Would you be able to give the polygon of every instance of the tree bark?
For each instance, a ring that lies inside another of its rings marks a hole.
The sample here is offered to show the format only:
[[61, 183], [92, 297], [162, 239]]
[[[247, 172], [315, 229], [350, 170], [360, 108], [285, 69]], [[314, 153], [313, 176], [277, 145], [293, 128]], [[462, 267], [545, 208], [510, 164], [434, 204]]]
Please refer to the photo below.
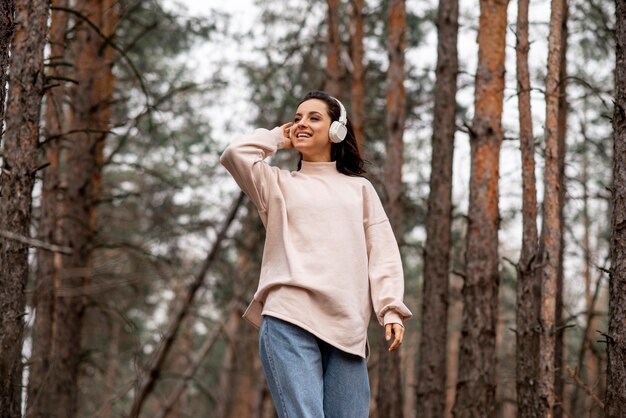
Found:
[[[50, 393], [41, 390], [53, 375], [50, 371], [53, 342], [54, 316], [55, 287], [59, 286], [59, 271], [61, 254], [48, 251], [37, 251], [36, 287], [34, 291], [33, 304], [35, 315], [32, 349], [29, 372], [27, 406], [26, 417], [45, 416], [48, 406], [54, 401], [45, 396]], [[59, 245], [64, 244], [58, 228], [58, 221], [61, 216], [62, 198], [59, 173], [61, 148], [59, 139], [44, 143], [43, 147], [48, 165], [42, 172], [43, 177], [38, 228], [38, 235], [43, 241]], [[66, 46], [65, 37], [68, 14], [54, 9], [51, 14], [50, 39], [50, 62], [47, 76], [50, 78], [66, 76], [62, 65], [56, 65], [64, 61]], [[60, 82], [58, 86], [48, 88], [46, 96], [46, 109], [44, 127], [44, 137], [59, 136], [65, 127], [63, 103], [66, 88]], [[68, 7], [68, 0], [52, 0], [52, 6]]]
[[[113, 38], [117, 22], [117, 8], [115, 0], [87, 0], [79, 4], [77, 23], [73, 53], [76, 84], [71, 94], [72, 110], [66, 123], [73, 134], [67, 136], [69, 144], [67, 159], [67, 186], [65, 192], [65, 212], [59, 226], [69, 245], [75, 252], [70, 256], [64, 256], [61, 262], [60, 283], [55, 296], [54, 320], [56, 332], [53, 349], [53, 359], [54, 369], [50, 375], [52, 380], [45, 390], [50, 391], [49, 396], [56, 401], [47, 407], [47, 413], [52, 416], [73, 418], [78, 414], [78, 381], [81, 353], [81, 339], [85, 302], [82, 290], [87, 283], [92, 265], [93, 238], [96, 231], [96, 204], [100, 191], [100, 178], [103, 165], [103, 149], [110, 123], [114, 79], [112, 68], [115, 57], [114, 51], [105, 37]], [[88, 23], [86, 18], [99, 30], [100, 34]]]
[[[6, 85], [8, 80], [9, 54], [11, 42], [15, 27], [15, 0], [5, 0], [0, 3], [0, 121], [4, 121], [4, 106], [6, 99]], [[2, 137], [2, 133], [0, 133], [0, 140]]]
[[450, 280], [449, 295], [448, 321], [450, 331], [448, 336], [447, 353], [447, 370], [448, 380], [446, 395], [446, 401], [444, 418], [452, 418], [452, 414], [456, 392], [456, 386], [450, 382], [457, 382], [458, 371], [459, 347], [462, 319], [462, 311], [463, 307], [461, 291], [462, 291], [462, 280], [457, 276], [453, 275]]
[[325, 91], [332, 96], [339, 98], [341, 89], [340, 84], [341, 71], [340, 62], [340, 49], [341, 43], [339, 26], [340, 22], [340, 0], [327, 0], [328, 8], [327, 22], [328, 26], [327, 51], [326, 60], [326, 72]]
[[352, 67], [351, 100], [352, 104], [351, 109], [351, 122], [359, 149], [361, 149], [365, 141], [364, 124], [365, 115], [364, 108], [365, 93], [364, 82], [364, 53], [363, 38], [364, 34], [363, 23], [364, 0], [352, 0], [350, 3], [350, 52]]
[[[385, 188], [385, 205], [396, 239], [401, 242], [403, 235], [403, 204], [402, 200], [403, 192], [402, 174], [403, 158], [403, 139], [406, 101], [404, 86], [404, 51], [406, 47], [406, 16], [404, 0], [392, 0], [389, 5], [388, 24], [388, 44], [389, 66], [387, 73], [387, 89], [385, 123], [387, 135], [386, 155], [384, 168]], [[381, 332], [379, 350], [379, 383], [376, 395], [377, 410], [379, 418], [399, 418], [403, 416], [401, 361], [400, 349], [390, 354], [387, 350], [388, 343]]]
[[562, 35], [564, 0], [553, 0], [550, 22], [548, 65], [546, 80], [546, 104], [545, 139], [544, 196], [542, 208], [543, 216], [538, 258], [540, 264], [541, 290], [540, 320], [541, 326], [539, 360], [539, 397], [541, 404], [541, 410], [538, 416], [552, 418], [554, 414], [555, 400], [555, 379], [556, 325], [556, 307], [559, 258], [561, 243], [559, 164], [560, 155], [558, 129]]
[[621, 417], [626, 409], [626, 320], [626, 252], [626, 5], [624, 1], [616, 0], [616, 58], [615, 81], [615, 96], [613, 122], [614, 139], [613, 154], [612, 226], [611, 247], [611, 269], [609, 289], [609, 320], [607, 340], [607, 388], [605, 402], [605, 417], [610, 418]]
[[432, 146], [432, 158], [427, 220], [427, 235], [424, 253], [424, 285], [422, 298], [421, 333], [417, 382], [417, 409], [424, 418], [443, 417], [445, 412], [447, 372], [446, 350], [441, 347], [447, 347], [450, 248], [451, 244], [452, 200], [452, 180], [454, 145], [458, 62], [457, 46], [458, 28], [458, 0], [440, 0], [437, 20], [438, 42]]
[[504, 66], [508, 0], [480, 0], [480, 22], [478, 35], [479, 53], [476, 77], [475, 108], [474, 120], [470, 131], [471, 145], [471, 170], [465, 269], [465, 280], [462, 292], [464, 303], [456, 400], [453, 413], [455, 417], [490, 417], [495, 415], [496, 365], [496, 333], [499, 277], [498, 272], [498, 237], [499, 219], [498, 200], [499, 158], [502, 136], [501, 120], [503, 100], [505, 66]]
[[517, 63], [518, 101], [520, 130], [520, 145], [522, 157], [522, 172], [523, 192], [522, 207], [523, 225], [522, 248], [517, 268], [516, 333], [516, 371], [517, 409], [519, 418], [535, 418], [541, 409], [537, 396], [539, 339], [538, 327], [539, 323], [540, 285], [535, 262], [538, 242], [537, 217], [537, 202], [535, 172], [535, 140], [533, 132], [530, 93], [531, 88], [528, 65], [529, 42], [528, 37], [528, 0], [518, 0], [517, 43], [516, 47]]
[[[43, 61], [46, 38], [49, 3], [45, 0], [22, 0], [15, 5], [15, 31], [11, 48], [11, 81], [9, 88], [5, 124], [3, 165], [0, 180], [0, 230], [26, 237], [30, 236], [32, 193], [37, 167], [37, 153], [39, 136], [41, 103], [44, 92]], [[24, 335], [24, 321], [26, 296], [25, 291], [29, 273], [28, 256], [28, 246], [16, 240], [2, 239], [0, 243], [0, 338], [0, 411], [1, 417], [17, 417], [21, 415], [22, 366], [21, 353]], [[2, 6], [3, 22], [10, 22], [12, 2]], [[8, 36], [11, 29], [3, 25], [1, 37]], [[6, 68], [0, 68], [3, 83]]]
[[562, 406], [564, 402], [564, 384], [563, 377], [564, 355], [564, 327], [563, 318], [564, 268], [564, 252], [565, 248], [564, 229], [564, 212], [566, 201], [566, 185], [565, 166], [567, 123], [568, 104], [567, 97], [567, 44], [568, 32], [567, 28], [568, 12], [567, 0], [562, 2], [563, 8], [561, 46], [560, 52], [561, 56], [559, 70], [558, 130], [558, 144], [559, 156], [558, 160], [559, 186], [559, 214], [560, 240], [557, 277], [556, 310], [555, 322], [557, 327], [555, 347], [555, 394], [556, 400], [554, 414], [555, 418], [562, 418], [564, 412]]

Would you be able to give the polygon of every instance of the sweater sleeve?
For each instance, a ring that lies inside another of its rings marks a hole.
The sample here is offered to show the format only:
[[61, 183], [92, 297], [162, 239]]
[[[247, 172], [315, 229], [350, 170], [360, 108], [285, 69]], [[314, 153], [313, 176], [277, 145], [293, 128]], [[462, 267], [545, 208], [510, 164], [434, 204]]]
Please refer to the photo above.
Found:
[[228, 170], [244, 193], [250, 198], [261, 213], [267, 211], [267, 191], [268, 185], [275, 176], [276, 169], [267, 164], [264, 159], [274, 154], [284, 144], [283, 135], [279, 127], [270, 130], [264, 129], [256, 129], [252, 134], [238, 137], [225, 149], [220, 158], [221, 164]]
[[402, 324], [413, 315], [403, 302], [404, 288], [404, 278], [401, 257], [396, 239], [379, 197], [370, 183], [366, 193], [364, 213], [364, 222], [368, 259], [368, 265], [370, 288], [373, 307], [377, 318], [381, 325], [395, 323]]

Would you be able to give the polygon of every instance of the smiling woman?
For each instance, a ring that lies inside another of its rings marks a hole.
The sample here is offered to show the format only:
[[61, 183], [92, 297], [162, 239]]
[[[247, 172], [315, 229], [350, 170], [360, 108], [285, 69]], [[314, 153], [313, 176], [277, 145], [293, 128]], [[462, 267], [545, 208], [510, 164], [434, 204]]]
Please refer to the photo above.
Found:
[[[279, 417], [293, 416], [302, 417], [336, 416], [367, 417], [370, 393], [366, 362], [368, 352], [367, 330], [372, 307], [380, 324], [384, 326], [387, 340], [396, 335], [388, 350], [396, 350], [402, 342], [404, 331], [403, 323], [412, 316], [403, 302], [404, 280], [398, 245], [380, 200], [370, 182], [362, 177], [363, 164], [351, 124], [341, 103], [324, 92], [316, 91], [307, 94], [299, 104], [293, 121], [271, 130], [259, 129], [234, 141], [223, 153], [221, 161], [256, 206], [266, 229], [266, 240], [258, 289], [244, 317], [260, 329], [260, 356]], [[291, 172], [270, 166], [264, 160], [278, 149], [297, 149], [301, 157], [297, 171]]]
[[331, 162], [331, 146], [332, 142], [329, 139], [329, 131], [331, 123], [331, 118], [328, 112], [328, 106], [322, 100], [316, 99], [311, 99], [300, 104], [296, 113], [294, 121], [288, 130], [288, 137], [291, 141], [286, 141], [285, 145], [290, 144], [301, 153], [303, 160], [313, 162]]

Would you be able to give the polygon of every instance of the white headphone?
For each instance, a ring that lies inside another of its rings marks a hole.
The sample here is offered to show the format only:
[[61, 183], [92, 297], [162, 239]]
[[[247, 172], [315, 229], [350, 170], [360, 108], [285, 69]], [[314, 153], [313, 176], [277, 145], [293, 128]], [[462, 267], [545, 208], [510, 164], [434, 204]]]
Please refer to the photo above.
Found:
[[329, 132], [329, 136], [330, 140], [334, 143], [338, 143], [342, 142], [345, 138], [347, 134], [347, 126], [346, 128], [347, 120], [347, 116], [346, 111], [342, 103], [337, 99], [333, 97], [333, 98], [338, 104], [340, 108], [340, 116], [338, 121], [333, 121], [330, 127]]

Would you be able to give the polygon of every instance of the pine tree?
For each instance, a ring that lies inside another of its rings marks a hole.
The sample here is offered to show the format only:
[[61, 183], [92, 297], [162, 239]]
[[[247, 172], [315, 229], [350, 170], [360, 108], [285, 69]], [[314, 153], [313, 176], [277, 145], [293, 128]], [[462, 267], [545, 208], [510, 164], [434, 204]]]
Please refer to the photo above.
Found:
[[470, 132], [471, 159], [470, 195], [468, 215], [463, 293], [463, 321], [460, 348], [456, 399], [453, 412], [456, 417], [494, 416], [495, 410], [496, 372], [496, 333], [499, 278], [498, 263], [499, 196], [498, 192], [499, 170], [499, 155], [503, 136], [501, 122], [504, 81], [505, 36], [506, 32], [508, 0], [481, 0], [478, 38], [479, 52], [475, 91], [474, 118]]
[[361, 150], [365, 141], [364, 120], [364, 101], [365, 97], [364, 70], [364, 48], [363, 44], [364, 32], [364, 0], [355, 0], [350, 2], [350, 54], [352, 67], [351, 74], [351, 121], [355, 136]]
[[0, 121], [4, 120], [4, 107], [6, 99], [6, 86], [8, 78], [9, 56], [10, 46], [14, 31], [15, 0], [5, 0], [0, 5]]
[[[389, 67], [387, 71], [387, 85], [385, 123], [387, 134], [386, 154], [384, 167], [385, 189], [385, 208], [397, 240], [402, 242], [403, 236], [403, 194], [402, 171], [404, 161], [403, 152], [403, 136], [406, 117], [405, 112], [406, 101], [404, 85], [405, 73], [404, 55], [406, 46], [406, 13], [404, 0], [393, 0], [389, 3], [388, 16], [388, 45]], [[379, 381], [376, 401], [378, 416], [382, 418], [401, 418], [403, 414], [403, 397], [401, 363], [401, 350], [388, 353], [384, 333], [380, 333], [379, 351]]]
[[[46, 0], [21, 0], [15, 3], [15, 33], [12, 40], [11, 53], [11, 79], [5, 116], [4, 152], [0, 185], [0, 231], [2, 235], [0, 241], [0, 360], [0, 410], [3, 416], [16, 417], [21, 415], [22, 367], [21, 353], [24, 336], [24, 321], [27, 283], [29, 273], [28, 246], [22, 241], [30, 236], [32, 192], [38, 167], [37, 159], [40, 123], [41, 102], [44, 92], [43, 61], [45, 44], [48, 31], [47, 22], [50, 5]], [[3, 23], [11, 12], [9, 3], [3, 11]], [[10, 29], [3, 25], [2, 43], [10, 33]], [[4, 72], [6, 68], [3, 63], [1, 80], [4, 84]]]
[[556, 305], [559, 257], [561, 241], [559, 165], [560, 153], [558, 137], [561, 54], [562, 45], [564, 0], [553, 0], [551, 13], [548, 60], [548, 70], [546, 78], [546, 109], [545, 136], [544, 198], [542, 205], [542, 223], [538, 255], [538, 260], [540, 264], [541, 290], [540, 319], [541, 329], [539, 344], [539, 397], [542, 403], [539, 416], [553, 417], [555, 404], [555, 376], [556, 326]]
[[539, 322], [540, 287], [535, 263], [538, 241], [537, 218], [537, 200], [535, 174], [535, 140], [533, 132], [530, 93], [531, 89], [528, 62], [529, 43], [528, 36], [528, 0], [519, 0], [518, 4], [516, 42], [519, 121], [520, 127], [520, 145], [522, 157], [523, 194], [522, 204], [523, 225], [522, 248], [517, 270], [516, 345], [516, 370], [517, 404], [518, 417], [533, 418], [539, 413], [540, 407], [537, 396], [538, 366], [539, 336], [536, 326]]
[[[67, 154], [67, 169], [62, 180], [66, 185], [63, 212], [59, 225], [67, 239], [67, 245], [73, 249], [72, 254], [61, 258], [62, 271], [73, 273], [60, 274], [59, 289], [56, 289], [53, 319], [55, 330], [51, 350], [50, 381], [39, 391], [47, 391], [43, 398], [54, 401], [40, 408], [47, 413], [70, 418], [78, 416], [78, 383], [80, 362], [82, 350], [82, 336], [85, 301], [82, 290], [87, 284], [92, 273], [94, 237], [97, 225], [96, 203], [99, 198], [104, 145], [110, 126], [112, 96], [114, 85], [112, 66], [115, 57], [113, 49], [109, 43], [114, 41], [114, 33], [117, 23], [117, 8], [113, 0], [89, 0], [78, 5], [77, 32], [73, 48], [74, 71], [73, 76], [78, 83], [71, 92], [72, 108], [67, 120], [68, 130], [73, 133], [65, 138], [69, 143]], [[43, 411], [32, 410], [36, 414]]]
[[449, 282], [452, 211], [452, 177], [454, 146], [458, 60], [457, 46], [459, 5], [457, 0], [440, 0], [437, 20], [438, 40], [432, 146], [430, 189], [428, 200], [427, 235], [424, 252], [424, 268], [421, 321], [421, 335], [419, 353], [420, 364], [417, 373], [417, 409], [422, 416], [433, 418], [444, 416], [446, 401], [447, 367], [447, 350], [441, 347], [447, 347]]
[[615, 79], [615, 95], [613, 121], [613, 133], [614, 137], [613, 154], [613, 176], [612, 199], [611, 270], [609, 288], [609, 327], [607, 337], [607, 388], [605, 404], [605, 418], [616, 418], [622, 416], [626, 408], [626, 324], [624, 320], [626, 316], [626, 4], [622, 1], [616, 0], [616, 28], [615, 32], [616, 46]]
[[332, 96], [339, 98], [341, 90], [340, 77], [341, 79], [341, 54], [340, 50], [341, 46], [340, 31], [340, 0], [327, 0], [328, 7], [327, 18], [328, 31], [327, 35], [326, 72], [325, 91]]
[[[66, 87], [60, 79], [65, 76], [64, 66], [67, 46], [65, 42], [68, 18], [68, 13], [61, 10], [52, 10], [50, 32], [50, 57], [46, 75], [51, 84], [46, 93], [46, 103], [44, 125], [44, 141], [42, 145], [47, 166], [42, 170], [42, 189], [39, 206], [38, 235], [43, 241], [59, 245], [63, 245], [63, 238], [58, 227], [63, 205], [59, 170], [64, 166], [61, 140], [65, 127], [65, 111], [64, 106]], [[33, 307], [35, 311], [35, 324], [32, 332], [33, 340], [30, 361], [26, 417], [42, 417], [52, 400], [47, 397], [50, 393], [44, 389], [51, 377], [52, 349], [54, 344], [55, 334], [54, 312], [55, 308], [55, 290], [60, 280], [60, 262], [61, 254], [48, 251], [38, 251], [37, 256], [37, 265]], [[53, 0], [52, 7], [68, 7], [68, 0]]]

